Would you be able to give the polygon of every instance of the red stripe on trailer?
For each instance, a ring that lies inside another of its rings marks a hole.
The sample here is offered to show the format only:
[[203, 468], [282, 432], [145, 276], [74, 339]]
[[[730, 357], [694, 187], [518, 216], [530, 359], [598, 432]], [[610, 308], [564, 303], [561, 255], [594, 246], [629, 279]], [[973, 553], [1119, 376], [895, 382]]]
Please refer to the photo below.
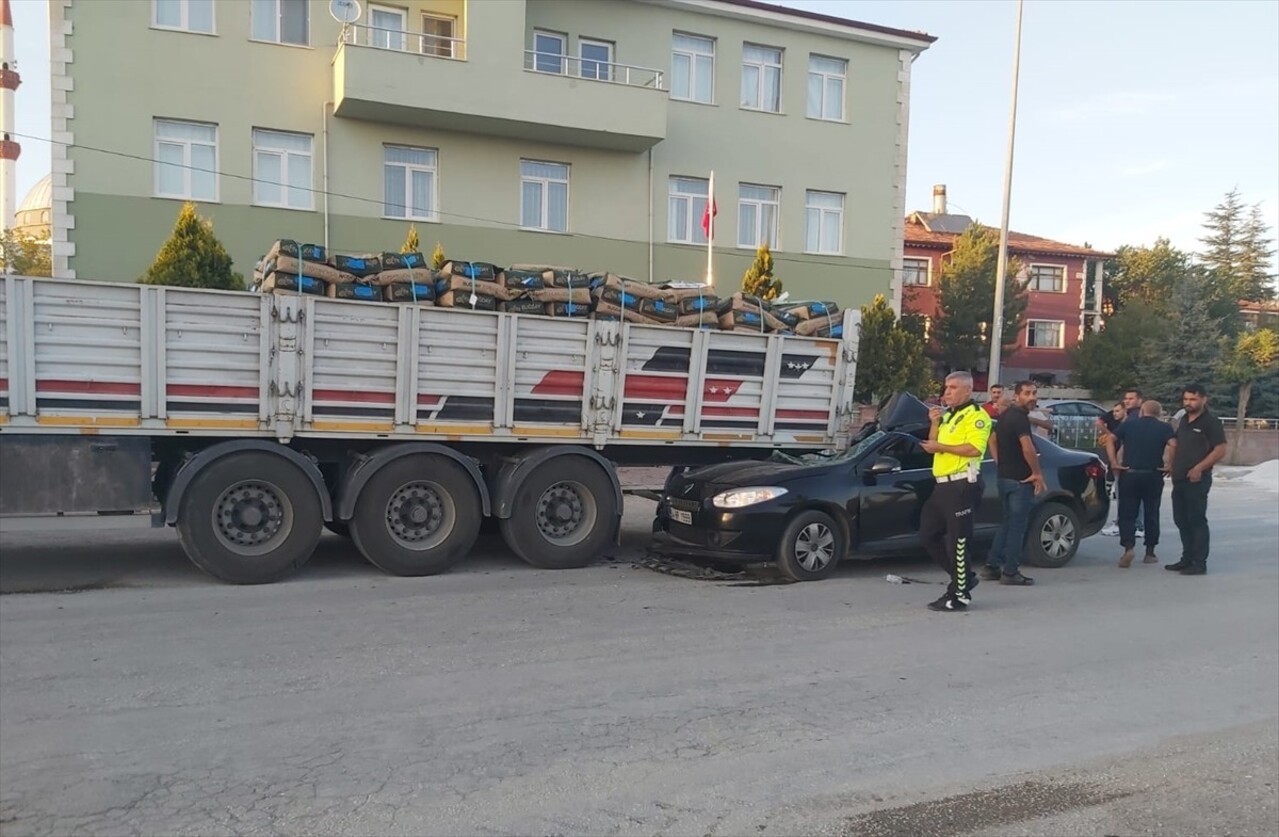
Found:
[[628, 375], [625, 380], [624, 397], [628, 399], [647, 400], [684, 400], [687, 390], [687, 378], [664, 377], [645, 375]]
[[830, 416], [827, 411], [815, 410], [780, 409], [775, 412], [778, 419], [804, 419], [819, 420], [824, 422], [829, 420]]
[[543, 395], [557, 395], [572, 396], [581, 395], [585, 380], [585, 373], [577, 371], [565, 371], [548, 371], [543, 377], [532, 389], [532, 394]]
[[707, 379], [704, 384], [703, 395], [703, 401], [725, 402], [741, 388], [742, 381], [723, 379]]
[[[753, 407], [734, 407], [712, 406], [703, 406], [701, 413], [705, 416], [726, 417], [758, 417], [760, 409]], [[674, 405], [667, 408], [668, 414], [672, 416], [684, 416], [685, 410], [682, 405]]]
[[60, 380], [48, 379], [36, 381], [36, 388], [37, 392], [68, 394], [122, 395], [141, 396], [141, 385], [137, 383]]
[[0, 392], [8, 392], [8, 380], [5, 378], [0, 378]]
[[260, 396], [258, 387], [213, 385], [167, 384], [166, 389], [166, 397], [175, 398], [249, 398], [256, 399]]
[[312, 401], [334, 401], [362, 403], [395, 404], [396, 393], [364, 391], [349, 391], [325, 389], [317, 389], [312, 392]]
[[442, 396], [436, 395], [418, 395], [418, 406], [436, 406], [442, 402]]

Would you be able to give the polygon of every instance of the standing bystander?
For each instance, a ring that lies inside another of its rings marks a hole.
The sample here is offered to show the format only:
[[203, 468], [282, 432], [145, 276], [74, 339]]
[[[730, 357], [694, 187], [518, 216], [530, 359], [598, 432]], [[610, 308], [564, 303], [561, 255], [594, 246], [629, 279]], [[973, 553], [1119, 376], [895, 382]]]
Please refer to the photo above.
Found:
[[[1120, 422], [1112, 434], [1107, 434], [1104, 443], [1112, 469], [1117, 474], [1118, 506], [1118, 522], [1122, 552], [1118, 566], [1127, 569], [1133, 561], [1136, 538], [1138, 507], [1144, 511], [1144, 563], [1158, 563], [1155, 551], [1160, 538], [1160, 512], [1164, 474], [1169, 469], [1176, 446], [1173, 429], [1159, 418], [1163, 409], [1157, 401], [1147, 400], [1142, 404], [1140, 417]], [[1122, 445], [1122, 455], [1115, 449]]]
[[1183, 405], [1186, 414], [1176, 430], [1176, 451], [1172, 465], [1172, 497], [1174, 521], [1180, 532], [1183, 550], [1181, 560], [1164, 568], [1187, 575], [1205, 575], [1210, 546], [1210, 534], [1207, 519], [1207, 501], [1212, 482], [1212, 467], [1225, 456], [1227, 445], [1223, 427], [1219, 419], [1207, 409], [1207, 396], [1203, 385], [1191, 384], [1183, 389]]
[[999, 579], [1002, 585], [1029, 586], [1035, 582], [1021, 573], [1019, 567], [1034, 496], [1046, 490], [1033, 440], [1028, 412], [1036, 407], [1037, 387], [1032, 381], [1020, 381], [1015, 386], [1012, 404], [1004, 410], [995, 429], [995, 443], [990, 447], [997, 464], [998, 482], [1002, 519], [981, 577], [988, 580]]

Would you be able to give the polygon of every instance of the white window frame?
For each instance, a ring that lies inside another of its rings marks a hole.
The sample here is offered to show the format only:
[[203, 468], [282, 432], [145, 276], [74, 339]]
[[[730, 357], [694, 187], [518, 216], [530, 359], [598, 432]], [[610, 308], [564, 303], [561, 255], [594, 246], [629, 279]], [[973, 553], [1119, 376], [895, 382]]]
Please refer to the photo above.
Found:
[[159, 13], [159, 0], [152, 0], [152, 28], [168, 31], [186, 32], [196, 34], [217, 35], [216, 10], [217, 4], [212, 0], [208, 0], [210, 7], [210, 27], [208, 31], [190, 28], [190, 6], [191, 0], [177, 0], [180, 10], [180, 22], [177, 26], [160, 23], [158, 19]]
[[[155, 159], [153, 171], [153, 197], [187, 200], [203, 203], [220, 203], [220, 136], [219, 127], [216, 123], [153, 117], [153, 155]], [[192, 190], [192, 162], [191, 147], [197, 143], [177, 138], [160, 138], [158, 129], [162, 123], [194, 125], [213, 129], [214, 135], [212, 145], [214, 156], [214, 192], [211, 198], [195, 196]], [[161, 166], [168, 165], [160, 161], [160, 144], [183, 145], [183, 162], [184, 188], [182, 193], [174, 194], [162, 193], [160, 189], [160, 176]]]
[[[384, 151], [384, 191], [382, 217], [391, 220], [403, 220], [429, 222], [439, 222], [439, 150], [434, 148], [387, 143], [383, 145]], [[391, 196], [386, 194], [385, 171], [390, 165], [405, 169], [405, 193], [400, 196], [401, 205], [406, 213], [402, 216], [388, 215], [385, 210]], [[412, 192], [412, 175], [415, 171], [431, 174], [430, 215], [414, 215], [411, 196]], [[428, 152], [432, 155], [433, 162], [429, 165], [395, 162], [387, 162], [386, 150], [390, 148], [399, 148], [413, 151]]]
[[305, 22], [306, 26], [305, 43], [297, 44], [291, 42], [285, 42], [281, 40], [281, 18], [283, 10], [283, 0], [270, 0], [275, 7], [274, 24], [274, 38], [259, 38], [254, 35], [254, 21], [252, 17], [257, 6], [257, 0], [251, 4], [250, 40], [262, 43], [266, 43], [307, 48], [311, 48], [311, 37], [312, 21], [310, 13], [310, 2], [306, 3], [302, 6], [306, 11], [306, 17]]
[[[844, 215], [846, 204], [846, 194], [819, 190], [806, 190], [805, 217], [806, 222], [805, 237], [805, 252], [810, 254], [827, 255], [843, 255], [844, 247]], [[837, 215], [839, 220], [838, 229], [838, 239], [835, 243], [835, 249], [828, 249], [822, 235], [825, 226], [824, 222], [828, 214]], [[818, 245], [817, 249], [808, 249], [808, 235], [812, 212], [817, 212], [817, 221]], [[825, 196], [837, 196], [840, 200], [840, 206], [837, 210], [813, 204], [812, 199], [818, 195]]]
[[[520, 229], [530, 231], [546, 232], [560, 234], [567, 234], [569, 226], [569, 218], [571, 214], [571, 164], [562, 162], [524, 158], [520, 162], [521, 166], [520, 177]], [[541, 201], [540, 212], [542, 224], [538, 226], [525, 226], [523, 222], [524, 216], [524, 187], [525, 183], [538, 183], [541, 187]], [[565, 187], [565, 216], [563, 229], [556, 229], [550, 226], [550, 205], [549, 196], [551, 183], [563, 183]], [[564, 167], [565, 173], [563, 180], [524, 174], [523, 167], [524, 163]]]
[[[902, 283], [903, 287], [931, 287], [932, 259], [916, 257], [911, 257], [903, 257], [903, 279]], [[925, 280], [923, 283], [907, 282], [907, 262], [922, 262], [924, 265], [924, 276]]]
[[[1027, 266], [1027, 287], [1031, 292], [1050, 293], [1065, 293], [1067, 289], [1067, 269], [1065, 265], [1050, 263], [1032, 263]], [[1034, 273], [1036, 268], [1050, 268], [1060, 272], [1060, 289], [1046, 289], [1037, 286], [1039, 279]]]
[[[781, 250], [780, 233], [781, 198], [782, 192], [781, 187], [761, 184], [741, 182], [739, 186], [738, 207], [738, 248], [755, 250], [763, 240], [763, 207], [771, 205], [774, 209], [775, 228], [772, 232], [774, 241], [769, 242], [770, 250], [777, 252]], [[740, 221], [745, 205], [755, 206], [755, 217], [754, 242], [743, 242], [741, 235], [741, 226]], [[765, 200], [750, 198], [744, 198], [740, 192], [743, 187], [773, 190], [776, 196], [775, 200]]]
[[[401, 23], [398, 33], [385, 29], [369, 29], [370, 46], [391, 51], [407, 51], [409, 47], [409, 11], [405, 8], [380, 4], [369, 4], [368, 9], [368, 21], [371, 28], [374, 12], [396, 15]], [[393, 45], [392, 41], [395, 37], [399, 39], [399, 46]], [[378, 42], [378, 39], [384, 39], [385, 43]]]
[[[564, 75], [568, 73], [569, 58], [568, 49], [568, 37], [566, 33], [542, 29], [533, 29], [533, 71], [549, 74]], [[556, 39], [560, 44], [560, 53], [544, 53], [538, 47], [538, 40], [539, 36]], [[555, 71], [543, 69], [538, 65], [542, 56], [557, 56], [561, 67]]]
[[[301, 211], [314, 211], [315, 205], [314, 160], [314, 136], [310, 134], [264, 128], [254, 128], [252, 134], [253, 169], [254, 185], [251, 205]], [[308, 159], [308, 182], [305, 187], [292, 186], [288, 181], [289, 160], [293, 156], [304, 156], [299, 153], [280, 148], [259, 147], [259, 138], [265, 135], [288, 135], [306, 137], [310, 144], [310, 151], [305, 155]], [[282, 200], [278, 203], [268, 202], [259, 199], [257, 192], [257, 183], [260, 178], [258, 168], [259, 154], [274, 154], [281, 157], [280, 171], [283, 179], [280, 183]], [[288, 203], [288, 193], [290, 188], [303, 188], [308, 197], [308, 206], [293, 206]]]
[[[845, 112], [847, 93], [848, 59], [812, 53], [810, 57], [808, 74], [809, 80], [815, 76], [821, 79], [821, 97], [817, 115], [812, 112], [812, 101], [806, 102], [807, 114], [808, 118], [823, 121], [846, 122]], [[840, 95], [838, 103], [838, 114], [834, 115], [828, 113], [829, 102], [826, 95], [828, 82], [836, 78], [840, 83]], [[823, 70], [814, 69], [814, 59], [840, 62], [843, 66], [843, 71], [837, 74], [827, 72]]]
[[[668, 243], [702, 246], [707, 245], [707, 237], [702, 229], [701, 224], [709, 198], [709, 179], [672, 175], [668, 179], [668, 205], [667, 238]], [[686, 203], [686, 228], [681, 231], [682, 238], [671, 237], [671, 220], [676, 214], [671, 207], [677, 202]], [[683, 181], [701, 183], [705, 188], [705, 192], [700, 195], [689, 192], [676, 191], [677, 181]], [[700, 197], [700, 211], [696, 208]]]
[[[671, 71], [672, 87], [668, 97], [674, 100], [711, 105], [715, 105], [717, 40], [713, 37], [675, 30], [672, 34], [672, 66]], [[673, 88], [675, 56], [686, 57], [689, 63], [689, 88], [687, 96], [677, 95]], [[710, 58], [710, 98], [706, 100], [697, 97], [698, 81], [698, 58]], [[674, 44], [674, 37], [683, 37], [705, 42], [710, 45], [708, 52], [677, 48]]]
[[[1032, 319], [1027, 321], [1025, 344], [1026, 348], [1039, 349], [1064, 349], [1065, 331], [1065, 321], [1061, 320]], [[1057, 326], [1057, 340], [1056, 345], [1039, 345], [1031, 343], [1031, 335], [1035, 331], [1034, 326], [1037, 324], [1048, 324]]]
[[[580, 37], [578, 44], [578, 76], [589, 80], [614, 81], [616, 44], [613, 42], [595, 38]], [[584, 55], [584, 47], [593, 46], [605, 47], [607, 51], [607, 61], [601, 62], [596, 59], [587, 59]], [[585, 74], [585, 66], [588, 61], [593, 64], [599, 66], [598, 75], [590, 76]]]
[[[427, 12], [422, 12], [422, 34], [419, 45], [420, 52], [425, 55], [436, 57], [456, 58], [456, 41], [458, 29], [458, 17], [449, 15]], [[426, 24], [427, 20], [444, 21], [450, 23], [450, 30], [452, 34], [448, 36], [450, 40], [446, 42], [447, 53], [433, 52], [428, 49], [428, 38], [433, 37], [428, 35], [426, 31]]]
[[[744, 102], [740, 102], [741, 109], [750, 111], [779, 114], [783, 112], [782, 102], [784, 85], [783, 73], [784, 55], [784, 48], [749, 42], [743, 44], [742, 73], [744, 82], [747, 68], [755, 68], [758, 73], [755, 94], [759, 104], [753, 105]], [[765, 108], [766, 96], [766, 69], [775, 69], [777, 77], [777, 109]], [[773, 51], [777, 53], [777, 63], [764, 63], [747, 60], [744, 49], [752, 47], [757, 49]]]

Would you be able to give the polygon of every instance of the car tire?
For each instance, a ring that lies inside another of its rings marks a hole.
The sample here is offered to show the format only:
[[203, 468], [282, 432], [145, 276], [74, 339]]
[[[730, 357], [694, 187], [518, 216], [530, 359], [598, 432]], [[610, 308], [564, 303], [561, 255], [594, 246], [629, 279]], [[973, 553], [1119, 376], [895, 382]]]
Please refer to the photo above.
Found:
[[1079, 514], [1072, 508], [1059, 502], [1045, 502], [1033, 515], [1028, 529], [1023, 562], [1032, 566], [1046, 568], [1059, 568], [1066, 565], [1077, 552], [1082, 538]]
[[815, 581], [828, 577], [838, 565], [847, 548], [842, 530], [829, 514], [815, 510], [807, 510], [793, 517], [783, 532], [778, 548], [776, 562], [782, 574], [795, 581]]

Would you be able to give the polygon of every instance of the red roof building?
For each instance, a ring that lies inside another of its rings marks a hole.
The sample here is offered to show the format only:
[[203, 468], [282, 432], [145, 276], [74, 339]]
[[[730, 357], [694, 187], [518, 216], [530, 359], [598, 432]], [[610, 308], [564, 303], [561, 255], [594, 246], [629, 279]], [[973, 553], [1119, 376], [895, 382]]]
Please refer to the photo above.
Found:
[[[1009, 255], [1024, 266], [1020, 279], [1030, 286], [1029, 300], [1015, 350], [1003, 352], [1000, 376], [1005, 384], [1021, 379], [1033, 379], [1044, 385], [1062, 385], [1070, 381], [1071, 367], [1068, 352], [1089, 331], [1100, 327], [1103, 264], [1112, 254], [1031, 235], [1009, 231]], [[923, 314], [929, 323], [937, 314], [937, 280], [958, 236], [973, 223], [971, 217], [947, 213], [945, 185], [934, 186], [934, 212], [913, 212], [905, 221], [902, 285], [902, 313]], [[984, 360], [980, 369], [974, 370], [979, 388], [986, 387]]]

